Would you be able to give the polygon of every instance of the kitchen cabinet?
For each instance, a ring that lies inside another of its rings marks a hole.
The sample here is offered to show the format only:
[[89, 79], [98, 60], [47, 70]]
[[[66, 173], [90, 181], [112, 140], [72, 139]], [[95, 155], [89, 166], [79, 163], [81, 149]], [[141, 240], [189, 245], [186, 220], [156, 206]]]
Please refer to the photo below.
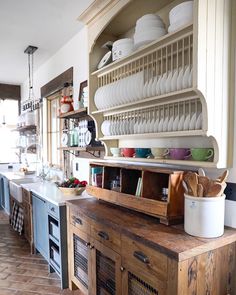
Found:
[[49, 251], [48, 230], [48, 222], [47, 205], [46, 201], [34, 194], [32, 194], [33, 219], [34, 244], [35, 249], [39, 251], [44, 257], [48, 262], [49, 256]]
[[61, 206], [57, 206], [47, 201], [47, 218], [49, 249], [49, 260], [50, 271], [52, 272], [56, 271], [61, 279], [61, 285], [62, 289], [68, 288], [68, 264], [67, 243], [67, 239], [66, 216], [66, 209], [65, 205]]
[[[214, 156], [211, 161], [177, 160], [168, 157], [160, 159], [126, 158], [118, 157], [114, 160], [120, 161], [124, 160], [150, 163], [210, 167], [232, 167], [233, 139], [233, 124], [234, 74], [235, 20], [236, 6], [235, 1], [221, 0], [206, 1], [200, 0], [194, 0], [193, 22], [186, 25], [136, 50], [129, 55], [113, 62], [98, 70], [97, 66], [105, 52], [103, 44], [107, 42], [132, 36], [137, 19], [148, 13], [156, 13], [160, 15], [168, 28], [169, 24], [169, 11], [183, 0], [177, 0], [157, 1], [107, 0], [105, 1], [96, 1], [80, 16], [80, 20], [88, 25], [89, 63], [89, 114], [95, 119], [97, 130], [97, 136], [106, 146], [106, 159], [114, 159], [109, 148], [114, 147], [130, 147], [139, 148], [164, 147], [168, 148], [183, 147], [195, 148], [204, 147], [214, 148]], [[177, 70], [179, 79], [181, 70], [187, 68], [192, 70], [192, 78], [188, 86], [182, 90], [180, 86], [173, 91], [167, 87], [163, 93], [152, 93], [153, 86], [160, 77], [164, 82], [171, 71], [173, 78]], [[158, 123], [158, 128], [146, 128], [153, 120]], [[134, 125], [140, 125], [146, 123], [145, 128], [135, 130]], [[200, 114], [201, 124], [192, 124]], [[179, 122], [184, 121], [176, 128], [173, 123], [175, 119]], [[105, 125], [109, 125], [109, 134], [104, 134]], [[97, 102], [99, 95], [104, 103], [99, 106]], [[131, 88], [125, 86], [133, 84], [133, 92], [129, 93]], [[140, 97], [133, 98], [134, 93], [141, 93]], [[121, 89], [127, 89], [126, 93]], [[127, 131], [127, 126], [131, 126]], [[111, 100], [116, 97], [115, 101]]]
[[24, 213], [24, 235], [27, 241], [29, 242], [31, 250], [31, 253], [33, 253], [33, 247], [34, 242], [33, 237], [33, 220], [32, 205], [32, 201], [31, 192], [23, 188], [22, 189], [22, 197]]
[[[95, 235], [91, 229], [91, 235], [89, 234], [90, 230], [86, 225], [86, 221], [79, 217], [75, 217], [74, 212], [70, 216], [70, 223], [68, 227], [69, 232], [68, 235], [68, 241], [70, 245], [69, 251], [69, 255], [74, 254], [69, 258], [70, 264], [70, 270], [69, 270], [71, 278], [70, 285], [72, 290], [72, 283], [74, 283], [86, 294], [96, 295], [103, 294], [121, 294], [121, 256], [109, 247], [107, 247], [105, 241], [109, 241], [109, 234], [103, 230], [99, 230]], [[82, 232], [87, 229], [89, 232]], [[101, 239], [104, 243], [101, 242], [97, 239]]]
[[0, 180], [1, 184], [0, 187], [1, 193], [0, 191], [0, 196], [1, 204], [0, 202], [1, 207], [5, 210], [7, 214], [10, 214], [10, 198], [9, 187], [9, 183], [8, 179], [4, 176], [1, 176]]
[[183, 226], [166, 226], [161, 224], [154, 218], [91, 198], [82, 200], [67, 201], [68, 223], [68, 240], [69, 248], [68, 252], [69, 266], [69, 285], [71, 290], [78, 288], [85, 294], [93, 295], [100, 294], [111, 294], [124, 295], [141, 294], [178, 295], [195, 294], [200, 295], [213, 293], [217, 295], [228, 294], [234, 295], [236, 291], [235, 277], [236, 271], [236, 230], [228, 228], [222, 237], [215, 239], [201, 239], [187, 235], [183, 230]]

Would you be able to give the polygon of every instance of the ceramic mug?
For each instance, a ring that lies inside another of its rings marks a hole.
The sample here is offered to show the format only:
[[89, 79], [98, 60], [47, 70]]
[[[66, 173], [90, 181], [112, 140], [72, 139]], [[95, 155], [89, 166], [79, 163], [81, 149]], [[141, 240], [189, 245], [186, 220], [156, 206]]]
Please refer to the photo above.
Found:
[[151, 148], [151, 152], [154, 157], [154, 158], [159, 159], [163, 158], [169, 154], [169, 149], [167, 148]]
[[192, 148], [191, 151], [191, 153], [193, 160], [200, 161], [206, 161], [214, 155], [214, 150], [211, 148]]
[[118, 148], [113, 147], [115, 148], [110, 148], [111, 154], [115, 157], [120, 157], [121, 155], [121, 150], [122, 149]]
[[149, 148], [136, 148], [135, 151], [135, 157], [140, 158], [145, 158], [149, 156], [151, 152]]
[[123, 148], [122, 151], [122, 156], [127, 157], [133, 157], [135, 153], [135, 149], [133, 148]]
[[190, 157], [191, 156], [191, 152], [189, 148], [173, 148], [169, 150], [169, 154], [171, 159], [178, 160], [184, 160]]

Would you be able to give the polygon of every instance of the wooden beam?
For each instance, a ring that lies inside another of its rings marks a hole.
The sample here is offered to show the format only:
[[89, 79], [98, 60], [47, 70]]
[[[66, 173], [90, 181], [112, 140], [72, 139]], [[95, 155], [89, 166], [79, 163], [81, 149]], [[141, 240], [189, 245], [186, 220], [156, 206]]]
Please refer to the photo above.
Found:
[[21, 98], [21, 87], [20, 85], [2, 84], [0, 82], [0, 99], [11, 99], [20, 100]]
[[72, 83], [73, 81], [73, 67], [70, 68], [59, 75], [43, 86], [41, 88], [41, 97], [46, 97], [62, 89], [64, 85], [64, 83]]

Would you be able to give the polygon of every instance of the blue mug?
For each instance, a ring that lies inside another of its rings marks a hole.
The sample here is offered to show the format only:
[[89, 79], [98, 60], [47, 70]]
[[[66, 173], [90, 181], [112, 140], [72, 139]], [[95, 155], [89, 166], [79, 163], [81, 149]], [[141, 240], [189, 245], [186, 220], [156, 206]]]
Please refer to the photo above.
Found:
[[148, 148], [136, 148], [135, 151], [135, 157], [138, 158], [146, 158], [151, 154], [151, 150]]

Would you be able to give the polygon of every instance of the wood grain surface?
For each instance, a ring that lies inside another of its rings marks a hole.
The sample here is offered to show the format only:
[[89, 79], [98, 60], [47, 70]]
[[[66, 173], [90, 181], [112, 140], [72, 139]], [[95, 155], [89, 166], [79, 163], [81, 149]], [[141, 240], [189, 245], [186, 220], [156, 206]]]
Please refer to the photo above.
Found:
[[158, 219], [105, 202], [94, 198], [79, 200], [75, 200], [67, 202], [68, 206], [75, 208], [90, 219], [110, 227], [114, 230], [163, 253], [170, 257], [180, 261], [186, 260], [190, 258], [227, 245], [236, 241], [236, 230], [229, 228], [225, 228], [224, 236], [213, 239], [208, 239], [193, 237], [184, 232], [183, 225], [167, 226], [160, 224]]

